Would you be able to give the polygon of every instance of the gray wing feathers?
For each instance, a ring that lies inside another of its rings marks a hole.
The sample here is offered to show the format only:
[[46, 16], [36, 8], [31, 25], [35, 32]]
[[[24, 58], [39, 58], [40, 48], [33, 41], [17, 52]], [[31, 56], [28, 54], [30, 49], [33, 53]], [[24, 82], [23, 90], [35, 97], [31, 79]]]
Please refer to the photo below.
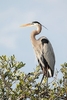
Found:
[[48, 64], [53, 71], [54, 69], [55, 61], [55, 57], [53, 49], [51, 43], [49, 42], [48, 44], [44, 44], [41, 49], [42, 49], [42, 51], [44, 55], [44, 57], [48, 63]]

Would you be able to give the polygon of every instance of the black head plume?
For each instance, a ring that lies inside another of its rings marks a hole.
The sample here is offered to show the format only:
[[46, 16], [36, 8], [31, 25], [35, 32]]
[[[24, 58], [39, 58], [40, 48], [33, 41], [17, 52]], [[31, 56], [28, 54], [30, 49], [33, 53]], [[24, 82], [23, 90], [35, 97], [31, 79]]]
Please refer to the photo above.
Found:
[[41, 25], [42, 26], [46, 29], [48, 30], [46, 27], [39, 22], [38, 21], [34, 21], [31, 23], [36, 23]]
[[37, 21], [33, 21], [32, 23], [37, 23], [41, 25], [42, 24]]

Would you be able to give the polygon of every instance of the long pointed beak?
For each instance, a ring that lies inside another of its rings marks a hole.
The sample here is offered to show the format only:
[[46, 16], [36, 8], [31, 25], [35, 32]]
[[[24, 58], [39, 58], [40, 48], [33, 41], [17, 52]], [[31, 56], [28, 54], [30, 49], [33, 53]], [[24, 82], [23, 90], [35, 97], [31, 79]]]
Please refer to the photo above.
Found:
[[25, 27], [33, 25], [30, 23], [26, 24], [23, 24], [19, 26], [21, 27]]

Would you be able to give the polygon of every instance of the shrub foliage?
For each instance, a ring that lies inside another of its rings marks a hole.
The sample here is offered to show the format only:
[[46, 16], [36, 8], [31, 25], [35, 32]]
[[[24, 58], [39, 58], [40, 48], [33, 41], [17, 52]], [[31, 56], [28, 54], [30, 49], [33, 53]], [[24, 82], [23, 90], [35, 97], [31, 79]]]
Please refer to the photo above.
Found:
[[[52, 82], [48, 83], [48, 87], [47, 88], [46, 83], [47, 79], [45, 77], [44, 79], [42, 83], [41, 85], [40, 82], [37, 81], [37, 80], [39, 77], [41, 73], [40, 67], [38, 65], [36, 68], [33, 72], [30, 72], [26, 74], [27, 73], [23, 72], [23, 68], [25, 65], [25, 63], [17, 61], [16, 60], [15, 56], [14, 55], [10, 57], [8, 57], [5, 55], [1, 56], [0, 57], [0, 100], [28, 100], [26, 99], [31, 100], [67, 100], [67, 63], [62, 64], [61, 67], [60, 71], [57, 71], [55, 72], [55, 76], [53, 78]], [[57, 76], [59, 72], [61, 72], [62, 76], [62, 77], [60, 80]]]

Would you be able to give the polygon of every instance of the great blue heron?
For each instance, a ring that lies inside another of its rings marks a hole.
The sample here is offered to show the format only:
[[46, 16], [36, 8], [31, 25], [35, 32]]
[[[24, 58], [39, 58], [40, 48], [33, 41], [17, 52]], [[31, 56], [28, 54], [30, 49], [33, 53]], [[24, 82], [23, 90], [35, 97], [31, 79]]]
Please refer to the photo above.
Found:
[[43, 76], [41, 82], [41, 84], [44, 77], [45, 75], [48, 79], [48, 77], [53, 77], [54, 73], [55, 58], [54, 52], [51, 44], [49, 40], [44, 36], [43, 36], [38, 39], [35, 38], [36, 35], [40, 34], [41, 30], [42, 30], [42, 26], [46, 28], [46, 27], [42, 25], [42, 24], [37, 21], [34, 21], [34, 22], [26, 24], [21, 25], [21, 27], [32, 26], [36, 26], [37, 30], [32, 31], [31, 35], [31, 39], [34, 50], [39, 64], [43, 72]]

